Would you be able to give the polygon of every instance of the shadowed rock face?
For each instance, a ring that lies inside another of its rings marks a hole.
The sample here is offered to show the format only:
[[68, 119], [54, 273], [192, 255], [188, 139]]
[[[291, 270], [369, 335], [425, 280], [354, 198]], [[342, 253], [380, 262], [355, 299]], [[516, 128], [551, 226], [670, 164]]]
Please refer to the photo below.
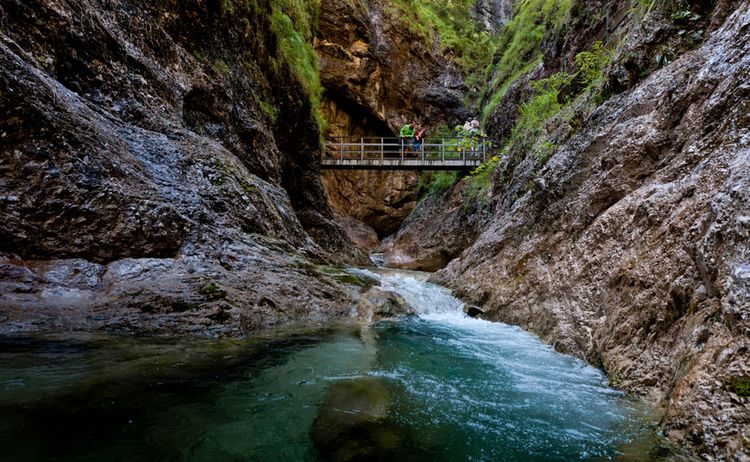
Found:
[[736, 384], [750, 376], [750, 93], [747, 83], [750, 79], [750, 5], [742, 1], [732, 15], [711, 32], [703, 44], [599, 107], [568, 142], [564, 143], [539, 172], [531, 189], [523, 193], [525, 163], [519, 164], [509, 182], [495, 187], [493, 216], [474, 243], [432, 279], [455, 289], [458, 295], [485, 310], [485, 318], [515, 323], [542, 335], [562, 351], [585, 357], [607, 369], [613, 384], [648, 395], [667, 406], [663, 426], [672, 440], [720, 460], [746, 460], [750, 455], [750, 415], [747, 398]]
[[[302, 88], [285, 65], [271, 66], [276, 41], [267, 16], [240, 11], [225, 16], [219, 2], [168, 2], [113, 1], [104, 10], [97, 2], [8, 1], [0, 8], [0, 165], [0, 247], [1, 262], [0, 321], [4, 331], [53, 328], [111, 329], [143, 332], [189, 332], [236, 335], [269, 325], [301, 319], [325, 319], [347, 313], [350, 296], [334, 281], [316, 270], [314, 262], [366, 262], [334, 220], [318, 175], [318, 130]], [[261, 101], [276, 109], [275, 121], [262, 109]]]
[[479, 234], [481, 222], [487, 218], [488, 213], [475, 206], [466, 196], [467, 181], [462, 180], [450, 192], [438, 197], [427, 197], [421, 201], [396, 234], [384, 240], [376, 252], [383, 254], [386, 266], [404, 269], [426, 271], [437, 271], [445, 267], [450, 261], [459, 256], [461, 252], [473, 244]]
[[417, 172], [389, 171], [327, 171], [322, 174], [322, 179], [332, 206], [341, 213], [357, 219], [372, 228], [380, 239], [396, 232], [403, 221], [412, 211], [416, 205], [419, 176]]

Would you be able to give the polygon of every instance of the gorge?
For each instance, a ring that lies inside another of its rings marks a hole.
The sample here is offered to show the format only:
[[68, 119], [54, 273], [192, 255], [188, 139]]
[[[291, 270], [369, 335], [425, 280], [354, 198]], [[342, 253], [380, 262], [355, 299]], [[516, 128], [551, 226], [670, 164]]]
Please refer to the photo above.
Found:
[[[750, 460], [750, 3], [737, 0], [314, 0], [4, 0], [0, 6], [0, 381], [3, 433], [21, 442], [9, 453], [12, 460], [49, 460], [55, 448], [23, 453], [40, 442], [20, 434], [48, 435], [44, 412], [67, 422], [91, 414], [97, 423], [115, 419], [107, 437], [120, 457], [84, 441], [60, 455], [66, 460], [138, 457], [187, 460], [382, 460], [508, 460]], [[408, 121], [425, 125], [430, 136], [454, 136], [453, 126], [477, 117], [493, 144], [491, 160], [471, 173], [319, 170], [323, 142], [338, 137], [391, 137]], [[378, 302], [374, 288], [416, 309], [417, 317], [358, 325], [356, 307]], [[173, 434], [148, 412], [158, 400], [141, 399], [132, 409], [118, 402], [152, 392], [168, 401], [168, 411], [199, 422]], [[304, 409], [305, 424], [291, 430], [272, 418], [275, 402], [286, 416]], [[388, 267], [432, 272], [383, 274], [367, 270], [372, 252]], [[481, 308], [483, 321], [461, 318], [463, 303]], [[336, 406], [370, 417], [341, 422]], [[38, 398], [47, 393], [73, 403], [68, 409]], [[46, 356], [60, 378], [43, 380]], [[432, 319], [443, 306], [451, 309], [448, 321]], [[150, 435], [158, 439], [140, 454], [138, 444]], [[149, 424], [128, 434], [128, 419]], [[501, 416], [515, 412], [531, 418], [514, 422]], [[481, 437], [456, 422], [475, 423]], [[536, 335], [564, 357], [512, 325]], [[552, 397], [543, 387], [559, 387], [562, 395]], [[97, 441], [96, 426], [80, 430]], [[432, 284], [448, 287], [460, 302]]]

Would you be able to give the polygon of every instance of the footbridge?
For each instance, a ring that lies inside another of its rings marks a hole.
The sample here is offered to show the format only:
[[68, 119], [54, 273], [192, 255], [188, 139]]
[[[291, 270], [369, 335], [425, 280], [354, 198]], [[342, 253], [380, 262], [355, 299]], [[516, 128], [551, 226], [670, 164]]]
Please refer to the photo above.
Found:
[[484, 138], [475, 137], [455, 138], [426, 138], [421, 145], [416, 145], [409, 141], [405, 142], [398, 138], [356, 137], [358, 138], [330, 138], [324, 144], [321, 161], [321, 169], [337, 170], [473, 170], [485, 161], [490, 142]]

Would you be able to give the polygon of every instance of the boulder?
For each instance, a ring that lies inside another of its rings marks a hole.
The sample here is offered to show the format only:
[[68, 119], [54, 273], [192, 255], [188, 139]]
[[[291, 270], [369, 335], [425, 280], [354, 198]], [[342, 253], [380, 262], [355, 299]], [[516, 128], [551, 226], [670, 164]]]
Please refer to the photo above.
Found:
[[358, 306], [358, 318], [366, 323], [370, 323], [402, 316], [415, 316], [416, 312], [401, 295], [393, 291], [383, 289], [379, 287], [373, 287], [361, 295]]
[[476, 306], [468, 305], [467, 304], [464, 308], [464, 313], [465, 311], [466, 315], [472, 318], [480, 318], [480, 320], [485, 313], [482, 309]]
[[410, 430], [388, 419], [393, 395], [402, 391], [393, 390], [393, 385], [383, 379], [367, 377], [353, 379], [334, 382], [328, 387], [325, 400], [319, 409], [310, 431], [310, 435], [323, 460], [340, 462], [370, 460], [387, 460], [391, 461], [425, 459], [426, 452], [417, 448]]

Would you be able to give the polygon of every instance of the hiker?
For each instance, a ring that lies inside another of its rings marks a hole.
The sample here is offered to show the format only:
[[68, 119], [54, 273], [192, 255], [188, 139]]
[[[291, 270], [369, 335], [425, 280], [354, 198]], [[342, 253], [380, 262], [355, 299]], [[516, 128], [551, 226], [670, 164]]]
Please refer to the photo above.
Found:
[[417, 129], [414, 137], [414, 147], [415, 157], [419, 157], [421, 150], [422, 152], [424, 139], [426, 135], [426, 128], [421, 127]]
[[484, 138], [486, 137], [486, 133], [480, 128], [480, 124], [478, 120], [475, 119], [471, 121], [470, 140], [470, 155], [477, 155], [481, 146], [484, 142]]
[[411, 152], [412, 148], [412, 143], [415, 132], [413, 126], [407, 122], [400, 130], [399, 136], [401, 143], [401, 156], [404, 157], [407, 152]]

